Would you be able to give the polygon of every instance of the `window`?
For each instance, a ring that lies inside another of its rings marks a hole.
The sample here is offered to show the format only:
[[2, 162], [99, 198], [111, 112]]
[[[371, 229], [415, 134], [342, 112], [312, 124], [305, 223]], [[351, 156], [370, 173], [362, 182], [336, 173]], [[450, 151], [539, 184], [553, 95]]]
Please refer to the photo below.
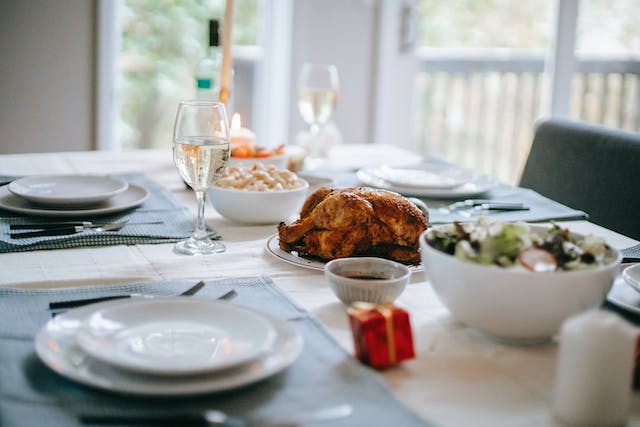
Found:
[[[508, 182], [517, 182], [532, 139], [533, 123], [538, 117], [565, 113], [579, 119], [631, 130], [640, 130], [640, 116], [638, 110], [640, 102], [640, 32], [636, 24], [640, 21], [640, 0], [533, 0], [525, 3], [506, 0], [456, 0], [448, 2], [421, 0], [420, 33], [418, 54], [419, 70], [416, 80], [417, 94], [414, 123], [417, 145], [424, 153], [441, 154], [451, 160], [497, 176]], [[557, 42], [556, 63], [547, 63], [546, 58], [552, 57]]]
[[[195, 97], [194, 71], [199, 60], [205, 55], [208, 37], [208, 19], [215, 18], [223, 19], [225, 0], [185, 0], [178, 2], [166, 0], [122, 0], [119, 5], [117, 30], [121, 33], [120, 49], [117, 55], [117, 145], [123, 149], [166, 147], [170, 145], [177, 103], [182, 99], [191, 99]], [[252, 114], [251, 106], [254, 93], [254, 73], [262, 52], [259, 44], [264, 22], [263, 2], [259, 0], [237, 0], [235, 4], [233, 32], [235, 81], [234, 108], [242, 113], [244, 123], [251, 124]]]
[[419, 70], [416, 80], [418, 96], [415, 110], [417, 139], [423, 152], [443, 155], [450, 160], [497, 176], [504, 180], [514, 182], [519, 173], [520, 164], [527, 153], [531, 137], [531, 124], [539, 116], [546, 113], [543, 96], [545, 56], [551, 45], [553, 6], [553, 0], [537, 0], [526, 2], [516, 2], [508, 0], [493, 0], [480, 2], [469, 0], [442, 2], [435, 0], [422, 0], [418, 54]]

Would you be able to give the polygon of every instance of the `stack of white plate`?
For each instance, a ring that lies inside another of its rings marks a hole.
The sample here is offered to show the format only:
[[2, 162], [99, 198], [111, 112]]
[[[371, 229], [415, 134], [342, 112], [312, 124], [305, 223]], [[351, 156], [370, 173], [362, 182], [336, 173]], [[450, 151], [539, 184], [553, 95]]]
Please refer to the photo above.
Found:
[[495, 179], [468, 169], [440, 163], [422, 163], [422, 164], [403, 167], [392, 167], [384, 165], [375, 167], [360, 169], [357, 173], [359, 180], [364, 184], [397, 192], [401, 194], [429, 197], [450, 198], [468, 197], [486, 192], [492, 188], [496, 183]]
[[44, 363], [59, 374], [83, 384], [111, 391], [150, 396], [173, 396], [222, 391], [253, 383], [278, 373], [292, 363], [299, 355], [303, 346], [303, 339], [294, 328], [281, 319], [244, 307], [222, 301], [184, 297], [157, 297], [110, 301], [90, 305], [61, 314], [49, 321], [37, 334], [35, 340], [36, 353]]
[[0, 208], [19, 213], [43, 216], [75, 217], [112, 213], [136, 207], [145, 201], [149, 195], [147, 190], [135, 184], [130, 184], [122, 179], [111, 176], [73, 174], [69, 175], [36, 175], [17, 179], [6, 186], [0, 187]]

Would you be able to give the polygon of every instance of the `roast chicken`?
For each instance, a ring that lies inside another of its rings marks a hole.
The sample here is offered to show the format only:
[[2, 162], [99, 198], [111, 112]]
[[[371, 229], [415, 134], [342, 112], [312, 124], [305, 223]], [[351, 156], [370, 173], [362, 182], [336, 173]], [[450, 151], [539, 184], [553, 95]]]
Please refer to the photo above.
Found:
[[423, 212], [399, 194], [389, 191], [364, 187], [341, 189], [322, 187], [310, 195], [302, 207], [299, 219], [290, 225], [281, 222], [278, 228], [280, 248], [286, 251], [297, 251], [300, 256], [319, 258], [325, 260], [354, 256], [378, 256], [409, 264], [416, 264], [420, 262], [419, 247], [419, 236], [427, 227], [427, 217]]

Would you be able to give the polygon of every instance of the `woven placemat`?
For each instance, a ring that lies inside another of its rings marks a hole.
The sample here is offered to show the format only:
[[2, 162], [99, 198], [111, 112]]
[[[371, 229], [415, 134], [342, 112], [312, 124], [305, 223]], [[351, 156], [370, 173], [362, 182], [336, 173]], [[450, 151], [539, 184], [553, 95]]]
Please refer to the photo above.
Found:
[[[231, 287], [238, 294], [230, 303], [246, 306], [273, 315], [290, 323], [304, 337], [304, 348], [299, 358], [283, 372], [269, 379], [242, 388], [214, 394], [177, 398], [144, 398], [108, 393], [77, 384], [60, 376], [41, 363], [35, 354], [33, 340], [36, 331], [50, 319], [49, 302], [102, 296], [126, 292], [176, 294], [194, 284], [183, 282], [140, 283], [114, 286], [41, 290], [0, 288], [0, 404], [0, 426], [40, 426], [45, 419], [48, 427], [80, 425], [77, 417], [79, 413], [132, 415], [142, 413], [167, 416], [183, 411], [200, 411], [206, 409], [220, 409], [233, 416], [265, 420], [339, 404], [350, 404], [354, 411], [350, 417], [323, 424], [329, 426], [394, 426], [413, 427], [429, 425], [398, 401], [376, 372], [363, 365], [345, 351], [310, 313], [295, 304], [266, 276], [256, 278], [210, 281], [194, 298], [216, 298]], [[390, 369], [403, 369], [401, 365]]]
[[[9, 236], [9, 228], [10, 224], [43, 223], [62, 220], [58, 218], [39, 217], [20, 215], [0, 209], [0, 253], [36, 250], [62, 249], [85, 246], [125, 245], [169, 243], [188, 238], [193, 232], [195, 214], [178, 202], [172, 194], [159, 184], [142, 174], [124, 174], [117, 176], [148, 190], [150, 194], [149, 198], [138, 207], [112, 215], [82, 218], [79, 220], [106, 223], [128, 220], [127, 225], [117, 231], [99, 232], [92, 230], [84, 230], [79, 233], [70, 235], [37, 237], [14, 239]], [[210, 238], [219, 239], [220, 234], [210, 228]], [[0, 181], [8, 178], [0, 176]]]

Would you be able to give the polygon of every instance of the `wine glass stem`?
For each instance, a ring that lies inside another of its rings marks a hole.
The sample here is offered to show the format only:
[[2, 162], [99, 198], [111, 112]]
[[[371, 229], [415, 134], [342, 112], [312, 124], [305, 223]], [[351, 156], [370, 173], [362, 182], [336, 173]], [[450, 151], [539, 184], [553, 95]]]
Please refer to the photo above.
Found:
[[205, 209], [206, 195], [206, 191], [195, 191], [197, 202], [197, 214], [196, 225], [194, 233], [194, 238], [198, 240], [202, 240], [207, 238], [208, 234], [206, 230], [204, 211]]

